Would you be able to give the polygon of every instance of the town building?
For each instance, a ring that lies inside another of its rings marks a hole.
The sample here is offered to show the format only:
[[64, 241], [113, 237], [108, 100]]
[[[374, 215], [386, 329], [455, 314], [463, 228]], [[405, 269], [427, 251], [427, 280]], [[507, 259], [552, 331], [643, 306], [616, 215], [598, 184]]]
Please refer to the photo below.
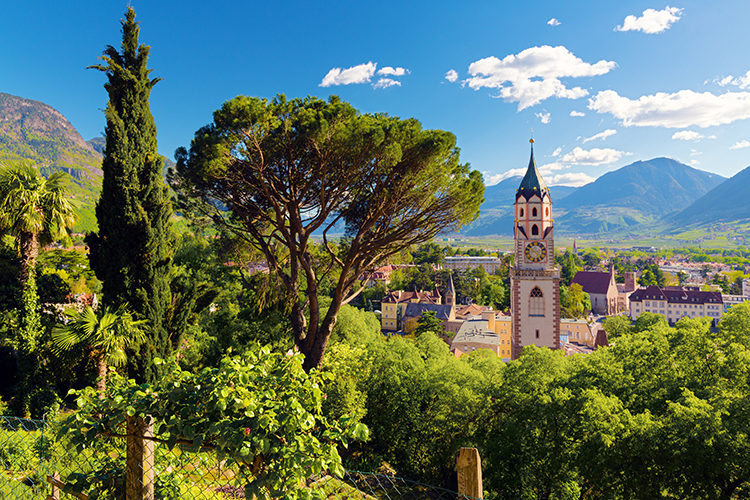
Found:
[[451, 323], [455, 323], [455, 311], [453, 305], [446, 305], [423, 303], [408, 303], [405, 306], [402, 318], [402, 328], [404, 332], [411, 333], [415, 331], [418, 325], [417, 322], [424, 312], [434, 312], [436, 319], [440, 320], [445, 331], [452, 333]]
[[430, 304], [438, 305], [442, 304], [442, 297], [437, 289], [432, 292], [417, 292], [395, 291], [386, 295], [381, 304], [381, 329], [385, 331], [397, 331], [403, 328], [403, 318], [406, 307], [409, 303]]
[[502, 259], [496, 257], [486, 256], [481, 257], [467, 256], [450, 256], [445, 258], [442, 267], [446, 269], [457, 271], [466, 271], [477, 268], [483, 268], [488, 274], [493, 274], [505, 265]]
[[584, 292], [589, 294], [593, 313], [600, 315], [615, 315], [620, 312], [618, 301], [618, 291], [615, 279], [614, 266], [609, 272], [587, 271], [578, 271], [572, 280], [572, 284], [579, 284]]
[[389, 265], [385, 265], [378, 268], [371, 272], [362, 273], [359, 279], [364, 282], [364, 286], [370, 288], [379, 285], [386, 286], [390, 283], [392, 275], [395, 271], [412, 268], [417, 268], [418, 266], [411, 264], [401, 264], [395, 265], [391, 264]]
[[561, 342], [566, 343], [584, 344], [592, 348], [594, 347], [595, 337], [595, 333], [592, 329], [591, 325], [584, 319], [572, 319], [564, 318], [560, 320], [560, 334]]
[[630, 310], [630, 296], [638, 287], [636, 280], [636, 272], [624, 272], [624, 283], [617, 284], [618, 298], [618, 310], [621, 312], [626, 312]]
[[722, 294], [722, 298], [724, 306], [724, 312], [727, 312], [730, 308], [734, 306], [750, 300], [750, 297], [743, 295], [738, 295]]
[[660, 314], [666, 318], [670, 323], [674, 323], [685, 317], [692, 318], [709, 317], [715, 325], [724, 314], [724, 306], [721, 293], [713, 291], [702, 291], [697, 287], [666, 287], [662, 288], [653, 285], [636, 290], [630, 297], [630, 318], [635, 321], [639, 316], [645, 312]]
[[511, 333], [511, 317], [495, 311], [484, 311], [481, 316], [475, 316], [463, 322], [461, 327], [452, 340], [451, 351], [467, 354], [480, 349], [489, 349], [504, 361], [511, 361], [513, 349]]
[[510, 270], [513, 349], [513, 359], [518, 358], [523, 347], [529, 345], [545, 346], [554, 349], [560, 349], [560, 316], [559, 295], [560, 273], [554, 262], [554, 224], [552, 216], [552, 204], [550, 192], [535, 164], [532, 139], [529, 165], [516, 193], [514, 208], [514, 240], [515, 264]]

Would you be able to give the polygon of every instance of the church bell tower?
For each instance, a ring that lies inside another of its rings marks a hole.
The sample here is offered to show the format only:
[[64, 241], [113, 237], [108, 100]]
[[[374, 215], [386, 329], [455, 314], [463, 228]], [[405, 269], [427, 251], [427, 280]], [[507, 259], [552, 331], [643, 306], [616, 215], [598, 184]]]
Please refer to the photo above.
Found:
[[518, 358], [523, 347], [531, 344], [557, 349], [561, 348], [559, 326], [560, 322], [559, 289], [560, 274], [555, 265], [554, 254], [552, 207], [550, 192], [536, 166], [533, 151], [534, 140], [531, 139], [531, 155], [527, 171], [516, 193], [514, 208], [514, 267], [510, 269], [511, 279], [511, 302], [513, 349], [513, 359]]

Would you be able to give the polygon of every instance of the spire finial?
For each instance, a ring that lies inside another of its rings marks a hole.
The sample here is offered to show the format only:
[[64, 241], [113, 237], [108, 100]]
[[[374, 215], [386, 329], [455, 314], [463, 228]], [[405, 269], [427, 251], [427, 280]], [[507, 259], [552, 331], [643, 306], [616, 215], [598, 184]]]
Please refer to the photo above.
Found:
[[532, 144], [535, 142], [533, 136], [533, 128], [531, 128], [531, 137], [529, 142]]

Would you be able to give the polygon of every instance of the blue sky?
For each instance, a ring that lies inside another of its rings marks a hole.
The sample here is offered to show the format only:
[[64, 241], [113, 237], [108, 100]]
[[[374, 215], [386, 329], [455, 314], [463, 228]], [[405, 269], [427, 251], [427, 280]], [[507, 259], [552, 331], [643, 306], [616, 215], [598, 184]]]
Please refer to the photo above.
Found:
[[[195, 131], [211, 121], [211, 114], [224, 101], [241, 94], [271, 98], [279, 92], [291, 97], [339, 95], [360, 110], [420, 119], [424, 127], [455, 132], [463, 160], [484, 173], [488, 185], [527, 166], [528, 140], [533, 127], [536, 160], [549, 184], [579, 185], [634, 161], [669, 156], [694, 167], [730, 177], [750, 164], [750, 36], [747, 27], [750, 5], [746, 0], [709, 2], [696, 0], [667, 3], [632, 1], [442, 2], [438, 1], [326, 2], [216, 2], [131, 0], [141, 24], [141, 42], [151, 46], [150, 66], [163, 80], [152, 91], [151, 105], [158, 129], [159, 151], [170, 158], [178, 146], [187, 146]], [[30, 0], [0, 4], [0, 91], [44, 102], [60, 110], [87, 140], [104, 132], [105, 75], [85, 67], [94, 64], [106, 45], [120, 46], [120, 26], [127, 4], [106, 0], [60, 2]]]

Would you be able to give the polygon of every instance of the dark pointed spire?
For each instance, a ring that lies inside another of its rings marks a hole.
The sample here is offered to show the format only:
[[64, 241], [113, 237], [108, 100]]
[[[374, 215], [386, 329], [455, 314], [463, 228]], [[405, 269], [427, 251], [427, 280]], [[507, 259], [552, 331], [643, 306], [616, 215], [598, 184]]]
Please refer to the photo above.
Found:
[[446, 305], [455, 305], [455, 289], [454, 284], [452, 278], [452, 273], [450, 273], [445, 295], [446, 299]]
[[527, 171], [517, 191], [516, 200], [523, 196], [527, 201], [535, 194], [543, 199], [545, 195], [550, 198], [550, 193], [539, 171], [536, 166], [534, 158], [533, 147], [534, 139], [530, 139], [531, 151], [530, 159]]

